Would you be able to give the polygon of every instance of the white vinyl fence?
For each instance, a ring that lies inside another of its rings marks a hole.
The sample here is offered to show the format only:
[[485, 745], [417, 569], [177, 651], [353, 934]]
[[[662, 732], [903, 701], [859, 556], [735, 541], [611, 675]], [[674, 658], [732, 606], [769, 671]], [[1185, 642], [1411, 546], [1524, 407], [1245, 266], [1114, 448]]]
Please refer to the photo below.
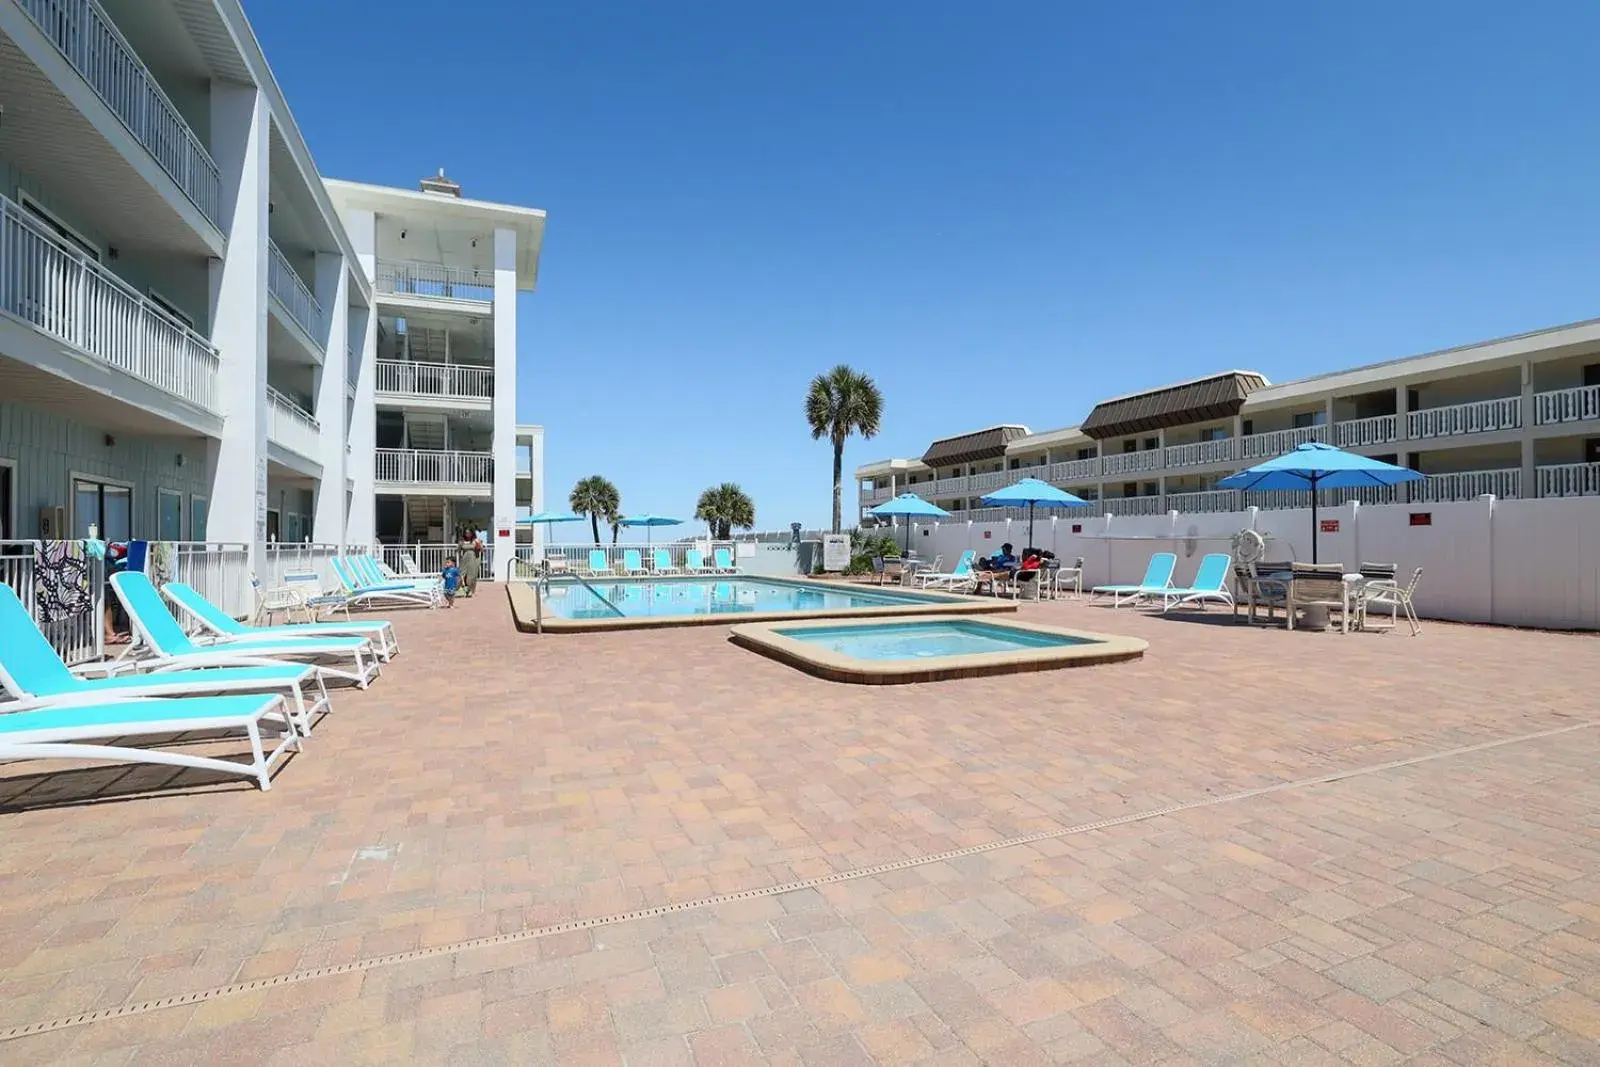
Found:
[[[1352, 566], [1364, 561], [1397, 564], [1403, 578], [1420, 566], [1424, 573], [1415, 598], [1419, 613], [1432, 618], [1530, 627], [1600, 630], [1600, 497], [1506, 500], [1486, 497], [1464, 502], [1365, 505], [1355, 502], [1318, 509], [1318, 559]], [[1297, 509], [1129, 517], [1059, 518], [1036, 522], [1035, 543], [1069, 561], [1081, 555], [1085, 561], [1084, 586], [1138, 581], [1153, 551], [1174, 551], [1180, 557], [1176, 582], [1190, 580], [1203, 553], [1229, 550], [1230, 536], [1251, 527], [1268, 538], [1267, 559], [1310, 561], [1312, 522], [1310, 508]], [[988, 523], [945, 522], [936, 527], [917, 526], [912, 548], [925, 557], [941, 554], [950, 561], [968, 547], [987, 554], [1008, 540], [1020, 548], [1026, 537], [1026, 522]]]
[[270, 588], [283, 585], [286, 574], [316, 573], [324, 589], [337, 588], [338, 581], [332, 565], [333, 557], [362, 550], [354, 548], [344, 548], [334, 544], [273, 542], [265, 545], [262, 572], [259, 576], [263, 585]]

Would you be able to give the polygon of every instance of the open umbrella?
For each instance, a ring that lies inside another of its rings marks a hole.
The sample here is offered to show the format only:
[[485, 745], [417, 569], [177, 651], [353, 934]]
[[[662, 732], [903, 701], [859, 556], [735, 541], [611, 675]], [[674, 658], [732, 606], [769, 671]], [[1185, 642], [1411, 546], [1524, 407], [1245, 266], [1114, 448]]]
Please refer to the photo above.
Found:
[[[905, 517], [909, 519], [917, 517], [926, 517], [930, 518], [949, 517], [950, 513], [925, 500], [914, 493], [905, 493], [897, 496], [883, 504], [871, 509], [870, 514], [883, 517]], [[910, 522], [908, 520], [905, 541], [905, 553], [909, 555]]]
[[1403, 482], [1422, 480], [1424, 476], [1419, 472], [1345, 451], [1322, 442], [1306, 442], [1285, 454], [1224, 478], [1217, 483], [1220, 488], [1244, 490], [1307, 490], [1311, 492], [1313, 542], [1312, 563], [1317, 562], [1317, 545], [1319, 526], [1317, 518], [1318, 490], [1330, 488], [1356, 488], [1368, 486], [1392, 486]]
[[650, 529], [659, 526], [673, 526], [682, 524], [684, 520], [658, 515], [645, 514], [625, 517], [619, 520], [619, 525], [625, 527], [643, 527], [647, 529], [647, 543], [651, 541]]
[[568, 512], [541, 512], [517, 518], [518, 525], [551, 525], [551, 524], [584, 520], [586, 516]]
[[1064, 507], [1089, 503], [1073, 494], [1035, 478], [1024, 478], [1016, 483], [998, 490], [981, 498], [982, 503], [989, 506], [1020, 506], [1026, 504], [1029, 510], [1029, 532], [1027, 546], [1033, 547], [1034, 519], [1034, 509], [1036, 505], [1051, 507]]

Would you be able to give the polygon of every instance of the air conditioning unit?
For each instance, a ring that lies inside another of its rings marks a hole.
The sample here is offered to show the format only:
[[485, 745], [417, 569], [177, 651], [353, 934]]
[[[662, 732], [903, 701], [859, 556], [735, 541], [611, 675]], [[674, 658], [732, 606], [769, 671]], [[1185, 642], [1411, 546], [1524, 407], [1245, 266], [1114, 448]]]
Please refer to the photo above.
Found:
[[38, 518], [39, 539], [44, 540], [58, 540], [67, 538], [67, 525], [65, 508], [61, 506], [40, 508]]

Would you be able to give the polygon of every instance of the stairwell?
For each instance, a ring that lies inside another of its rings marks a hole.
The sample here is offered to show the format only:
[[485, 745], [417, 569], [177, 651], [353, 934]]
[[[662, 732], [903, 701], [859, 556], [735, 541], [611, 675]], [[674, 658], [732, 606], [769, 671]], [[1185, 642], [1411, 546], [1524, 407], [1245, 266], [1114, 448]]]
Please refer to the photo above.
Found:
[[443, 450], [447, 448], [445, 419], [443, 415], [435, 415], [407, 412], [406, 417], [406, 448], [429, 450]]
[[406, 502], [407, 540], [413, 542], [436, 543], [444, 540], [446, 532], [445, 499], [438, 497], [408, 496]]

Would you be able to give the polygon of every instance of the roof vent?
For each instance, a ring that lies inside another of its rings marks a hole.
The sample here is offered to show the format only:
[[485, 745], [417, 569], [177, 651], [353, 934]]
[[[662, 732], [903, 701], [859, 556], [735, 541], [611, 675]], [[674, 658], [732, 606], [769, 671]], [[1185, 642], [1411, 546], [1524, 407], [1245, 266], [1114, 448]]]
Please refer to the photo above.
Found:
[[459, 198], [461, 197], [461, 187], [459, 183], [445, 176], [444, 168], [440, 168], [436, 176], [425, 177], [420, 182], [420, 188], [423, 192]]

